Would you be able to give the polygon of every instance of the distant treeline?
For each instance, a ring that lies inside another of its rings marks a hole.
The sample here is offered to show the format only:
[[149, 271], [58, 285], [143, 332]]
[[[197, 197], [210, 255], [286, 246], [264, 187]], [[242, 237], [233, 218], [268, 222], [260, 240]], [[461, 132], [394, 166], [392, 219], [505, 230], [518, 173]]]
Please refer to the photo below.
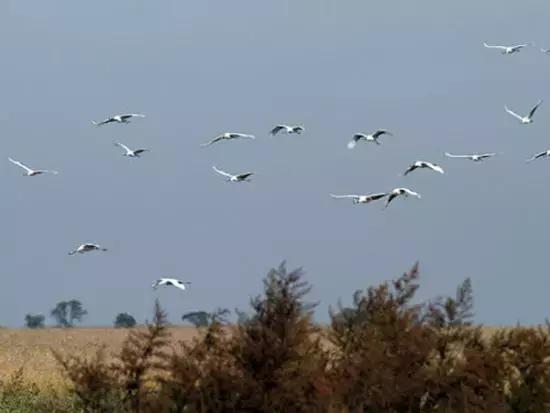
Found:
[[[264, 293], [252, 300], [250, 312], [241, 314], [237, 325], [225, 326], [223, 314], [211, 317], [198, 338], [191, 342], [173, 345], [167, 327], [166, 315], [157, 301], [152, 322], [144, 329], [131, 329], [121, 350], [113, 360], [102, 350], [91, 356], [64, 356], [52, 350], [70, 384], [68, 395], [33, 399], [32, 409], [5, 411], [62, 412], [202, 412], [354, 413], [489, 412], [527, 412], [540, 413], [550, 411], [550, 327], [505, 329], [484, 337], [481, 327], [472, 325], [473, 307], [472, 289], [469, 279], [459, 286], [455, 296], [419, 304], [413, 302], [418, 286], [418, 265], [396, 280], [354, 293], [351, 307], [338, 306], [331, 310], [331, 325], [322, 329], [312, 321], [313, 304], [307, 302], [306, 295], [311, 290], [300, 269], [287, 272], [284, 262], [264, 278]], [[0, 385], [0, 409], [18, 400], [16, 394], [24, 388], [17, 376]]]

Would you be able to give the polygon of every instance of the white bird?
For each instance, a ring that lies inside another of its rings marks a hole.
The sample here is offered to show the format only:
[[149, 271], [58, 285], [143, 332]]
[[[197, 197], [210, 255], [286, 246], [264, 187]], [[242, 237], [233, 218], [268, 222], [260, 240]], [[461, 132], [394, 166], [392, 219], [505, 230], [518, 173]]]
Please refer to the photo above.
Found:
[[445, 152], [445, 156], [451, 158], [459, 158], [468, 159], [472, 161], [477, 162], [487, 159], [496, 155], [496, 153], [471, 154], [461, 155], [456, 155]]
[[360, 140], [364, 140], [368, 142], [373, 142], [380, 146], [380, 144], [378, 140], [380, 136], [384, 135], [393, 136], [391, 133], [386, 130], [382, 129], [378, 129], [378, 130], [371, 134], [358, 133], [354, 134], [351, 141], [347, 144], [348, 149], [354, 149], [357, 144]]
[[528, 115], [524, 116], [519, 115], [511, 110], [506, 106], [505, 107], [505, 111], [517, 119], [522, 123], [520, 124], [530, 124], [534, 121], [532, 119], [536, 111], [543, 101], [539, 100], [537, 104], [531, 109]]
[[53, 170], [34, 170], [25, 165], [19, 161], [15, 160], [11, 158], [8, 158], [9, 161], [14, 164], [22, 168], [26, 171], [23, 176], [35, 176], [40, 175], [46, 173], [50, 173], [56, 175], [58, 174], [58, 172]]
[[73, 250], [68, 253], [69, 255], [73, 255], [77, 253], [81, 254], [93, 251], [107, 251], [107, 249], [102, 247], [101, 246], [97, 244], [85, 243], [86, 244], [81, 244], [79, 247], [74, 250]]
[[546, 158], [550, 157], [550, 150], [546, 150], [532, 156], [531, 158], [527, 160], [527, 162], [531, 162], [534, 160], [542, 158]]
[[521, 51], [521, 49], [528, 46], [528, 44], [523, 44], [511, 46], [489, 45], [485, 42], [483, 44], [485, 48], [502, 50], [501, 51], [501, 53], [505, 55], [510, 55]]
[[210, 141], [206, 143], [201, 144], [201, 146], [208, 146], [220, 141], [224, 140], [243, 139], [255, 139], [254, 135], [239, 133], [229, 132], [227, 132], [220, 135], [219, 135]]
[[233, 175], [219, 169], [215, 166], [213, 166], [212, 169], [219, 174], [226, 177], [228, 182], [250, 182], [250, 177], [254, 174], [251, 172], [249, 172], [236, 175]]
[[274, 127], [270, 132], [271, 135], [274, 136], [279, 133], [292, 134], [301, 134], [304, 130], [303, 126], [299, 125], [287, 126], [289, 125], [282, 124]]
[[394, 188], [389, 194], [389, 196], [386, 202], [385, 208], [387, 208], [389, 205], [396, 197], [401, 196], [407, 197], [411, 196], [416, 197], [420, 199], [421, 195], [416, 192], [410, 190], [406, 188]]
[[186, 290], [186, 286], [192, 283], [189, 281], [181, 281], [176, 279], [168, 278], [162, 278], [157, 280], [152, 284], [152, 288], [156, 289], [160, 286], [173, 286], [182, 290]]
[[150, 151], [147, 149], [140, 149], [132, 150], [127, 146], [119, 142], [114, 142], [114, 145], [119, 147], [125, 150], [125, 153], [122, 155], [127, 157], [138, 158], [144, 152]]
[[113, 123], [128, 124], [132, 118], [143, 118], [146, 116], [143, 114], [130, 113], [128, 114], [120, 114], [114, 115], [102, 121], [98, 122], [92, 120], [92, 124], [96, 126], [101, 126], [109, 123]]
[[335, 199], [352, 199], [352, 204], [367, 204], [373, 201], [381, 199], [387, 196], [387, 193], [374, 193], [376, 194], [362, 195], [338, 195], [330, 194], [331, 197]]
[[408, 175], [411, 172], [419, 168], [427, 168], [432, 170], [441, 174], [444, 174], [444, 171], [441, 166], [438, 165], [430, 162], [424, 161], [417, 161], [408, 167], [408, 169], [404, 172], [404, 176]]

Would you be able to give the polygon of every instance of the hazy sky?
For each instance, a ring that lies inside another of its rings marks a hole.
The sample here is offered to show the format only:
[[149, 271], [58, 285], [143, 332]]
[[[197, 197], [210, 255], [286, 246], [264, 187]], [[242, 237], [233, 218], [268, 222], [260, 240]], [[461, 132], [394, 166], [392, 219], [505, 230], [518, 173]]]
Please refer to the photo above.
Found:
[[[457, 283], [471, 276], [475, 292], [477, 321], [491, 324], [536, 323], [549, 316], [550, 275], [547, 264], [550, 230], [549, 160], [524, 164], [531, 154], [550, 148], [548, 89], [550, 57], [539, 52], [539, 47], [550, 47], [550, 4], [547, 0], [501, 1], [317, 1], [101, 0], [92, 2], [11, 0], [0, 2], [1, 67], [0, 128], [2, 139], [0, 225], [0, 325], [20, 326], [27, 311], [47, 313], [59, 300], [80, 299], [89, 312], [85, 325], [111, 324], [117, 312], [130, 311], [140, 322], [150, 315], [154, 299], [159, 296], [174, 322], [186, 311], [222, 307], [246, 309], [249, 297], [259, 292], [263, 275], [285, 258], [290, 269], [302, 265], [314, 287], [310, 299], [320, 301], [318, 319], [326, 322], [328, 305], [349, 301], [353, 291], [399, 275], [419, 259], [423, 282], [419, 299], [454, 293]], [[358, 206], [329, 198], [328, 193], [368, 193], [388, 190], [403, 185], [422, 193], [422, 199], [398, 199], [384, 212], [382, 203]], [[378, 146], [363, 144], [351, 152], [345, 145], [353, 133], [383, 127], [395, 132]], [[503, 111], [504, 103], [523, 114], [540, 98], [548, 98], [531, 126], [523, 127]], [[501, 155], [481, 164], [444, 158], [443, 152], [498, 151]], [[141, 112], [148, 115], [128, 125], [93, 126], [89, 123], [119, 112]], [[482, 42], [508, 44], [536, 41], [537, 46], [508, 57], [482, 47]], [[60, 170], [60, 175], [28, 178], [6, 160], [9, 155], [34, 167]], [[225, 142], [203, 149], [200, 144], [225, 131], [254, 133], [258, 140]], [[251, 184], [228, 184], [211, 170], [212, 164], [231, 172], [255, 171]], [[191, 290], [151, 289], [151, 282], [160, 276], [173, 276], [193, 282]], [[280, 122], [304, 124], [306, 132], [300, 136], [268, 138], [270, 128]], [[399, 176], [416, 159], [436, 161], [447, 170], [444, 176], [426, 171]], [[110, 251], [69, 257], [67, 252], [82, 242], [97, 242]], [[126, 159], [112, 141], [152, 149], [141, 159]]]

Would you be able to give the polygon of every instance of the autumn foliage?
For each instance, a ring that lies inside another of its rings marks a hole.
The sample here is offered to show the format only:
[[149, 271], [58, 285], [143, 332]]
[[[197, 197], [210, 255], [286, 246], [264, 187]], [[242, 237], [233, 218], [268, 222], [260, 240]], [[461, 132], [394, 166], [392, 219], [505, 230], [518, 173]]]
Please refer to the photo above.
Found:
[[226, 325], [224, 317], [212, 318], [194, 341], [172, 345], [166, 326], [166, 315], [157, 302], [153, 320], [146, 330], [131, 330], [121, 352], [114, 358], [105, 358], [105, 349], [88, 358], [55, 355], [71, 386], [74, 411], [95, 412], [184, 412], [188, 413], [223, 412], [291, 412], [364, 413], [550, 412], [550, 327], [504, 329], [489, 337], [483, 335], [480, 327], [473, 325], [473, 294], [470, 279], [461, 284], [453, 297], [441, 297], [425, 303], [415, 301], [415, 294], [419, 287], [419, 270], [417, 265], [396, 280], [355, 292], [351, 306], [340, 305], [330, 311], [331, 324], [322, 328], [311, 320], [315, 303], [308, 303], [307, 295], [311, 288], [300, 269], [288, 272], [284, 263], [270, 271], [264, 280], [263, 294], [251, 300], [250, 309], [235, 325]]

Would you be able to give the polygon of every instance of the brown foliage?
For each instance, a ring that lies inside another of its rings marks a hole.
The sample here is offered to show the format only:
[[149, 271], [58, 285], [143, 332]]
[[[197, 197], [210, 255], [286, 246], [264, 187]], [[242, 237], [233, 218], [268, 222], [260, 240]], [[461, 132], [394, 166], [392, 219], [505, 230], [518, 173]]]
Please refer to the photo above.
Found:
[[157, 301], [153, 321], [145, 331], [132, 330], [114, 362], [107, 362], [101, 348], [93, 358], [64, 357], [55, 353], [83, 410], [89, 412], [184, 412], [188, 413], [223, 412], [248, 413], [254, 412], [401, 413], [550, 412], [550, 327], [536, 329], [516, 328], [499, 332], [490, 340], [482, 337], [481, 328], [471, 326], [473, 300], [471, 282], [467, 280], [459, 286], [455, 298], [438, 298], [428, 304], [412, 303], [418, 287], [418, 264], [396, 280], [354, 293], [352, 306], [331, 311], [331, 325], [325, 335], [312, 321], [313, 305], [304, 300], [310, 289], [300, 269], [287, 272], [284, 262], [265, 277], [263, 294], [251, 300], [251, 311], [233, 327], [225, 326], [222, 318], [212, 319], [196, 339], [169, 351], [166, 317]]

